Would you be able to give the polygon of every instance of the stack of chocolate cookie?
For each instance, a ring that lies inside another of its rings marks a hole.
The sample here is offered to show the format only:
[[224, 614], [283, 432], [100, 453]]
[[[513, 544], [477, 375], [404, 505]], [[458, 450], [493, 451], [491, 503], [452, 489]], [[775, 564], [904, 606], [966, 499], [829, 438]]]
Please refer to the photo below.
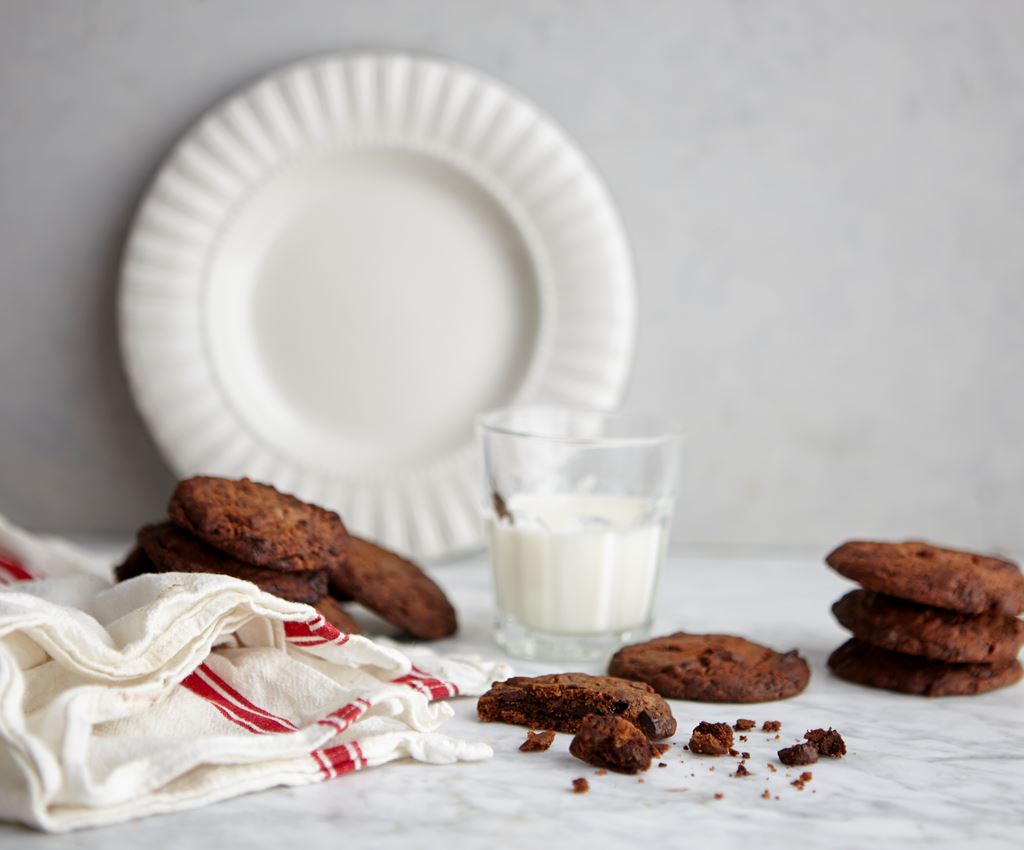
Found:
[[849, 592], [832, 606], [837, 620], [855, 636], [832, 653], [828, 665], [838, 677], [864, 685], [926, 696], [977, 694], [1020, 681], [1023, 671], [1017, 657], [1024, 640], [1024, 624], [1017, 616], [1024, 611], [1024, 573], [1011, 561], [914, 542], [892, 543], [853, 541], [844, 544], [827, 556], [826, 562], [839, 573], [859, 583], [864, 588]]
[[170, 499], [167, 521], [143, 527], [137, 534], [137, 545], [115, 572], [119, 581], [154, 572], [203, 572], [224, 574], [255, 583], [263, 590], [289, 600], [314, 605], [325, 618], [345, 633], [360, 633], [359, 626], [339, 603], [357, 601], [414, 637], [433, 640], [456, 631], [455, 611], [439, 587], [416, 565], [379, 546], [349, 535], [339, 515], [248, 479], [235, 480], [202, 476], [180, 481]]

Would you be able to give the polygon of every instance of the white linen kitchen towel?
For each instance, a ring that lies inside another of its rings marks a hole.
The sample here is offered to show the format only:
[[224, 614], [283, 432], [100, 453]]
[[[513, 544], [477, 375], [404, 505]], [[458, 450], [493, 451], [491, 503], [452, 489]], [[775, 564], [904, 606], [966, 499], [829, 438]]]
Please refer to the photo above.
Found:
[[506, 665], [417, 651], [415, 664], [400, 650], [360, 636], [341, 634], [311, 607], [281, 600], [246, 582], [220, 575], [174, 573], [142, 576], [110, 587], [108, 566], [64, 543], [34, 538], [0, 517], [0, 798], [0, 817], [56, 832], [188, 808], [272, 786], [311, 783], [404, 757], [435, 764], [485, 759], [493, 753], [487, 745], [455, 739], [435, 731], [453, 713], [441, 698], [482, 693], [492, 681], [511, 674]]

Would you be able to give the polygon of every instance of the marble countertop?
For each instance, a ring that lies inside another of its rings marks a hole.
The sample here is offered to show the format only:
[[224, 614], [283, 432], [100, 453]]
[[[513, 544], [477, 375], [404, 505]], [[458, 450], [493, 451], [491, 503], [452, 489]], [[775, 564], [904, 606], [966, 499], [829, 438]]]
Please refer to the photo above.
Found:
[[[39, 835], [18, 827], [0, 824], [0, 848], [188, 848], [194, 850], [294, 845], [367, 848], [581, 846], [597, 849], [643, 846], [704, 848], [826, 846], [831, 850], [877, 846], [1019, 847], [1024, 839], [1024, 685], [976, 697], [927, 699], [862, 688], [831, 678], [824, 663], [829, 652], [846, 638], [830, 616], [829, 605], [850, 585], [810, 556], [733, 557], [688, 554], [669, 558], [659, 594], [657, 630], [730, 631], [785, 649], [798, 647], [812, 665], [812, 679], [804, 694], [784, 702], [742, 706], [671, 701], [681, 731], [660, 767], [638, 777], [604, 774], [568, 755], [569, 735], [559, 735], [551, 750], [537, 755], [517, 752], [526, 732], [518, 727], [478, 723], [472, 697], [452, 701], [456, 715], [442, 731], [492, 744], [496, 755], [488, 762], [447, 766], [397, 763], [314, 786], [267, 791], [188, 812], [62, 836]], [[490, 579], [482, 558], [435, 568], [434, 573], [451, 594], [462, 619], [458, 637], [437, 643], [438, 650], [501, 656], [490, 635]], [[734, 722], [737, 717], [782, 721], [781, 742], [758, 730], [736, 748], [749, 751], [751, 777], [733, 778], [737, 759], [700, 757], [681, 750], [692, 727], [701, 720]], [[841, 761], [824, 760], [811, 767], [813, 778], [802, 791], [789, 784], [799, 772], [778, 766], [775, 751], [817, 726], [833, 726], [844, 734], [850, 753]], [[528, 675], [565, 668], [511, 660], [517, 673]], [[571, 779], [587, 776], [590, 793], [572, 794]], [[597, 666], [571, 665], [589, 672], [601, 672]]]

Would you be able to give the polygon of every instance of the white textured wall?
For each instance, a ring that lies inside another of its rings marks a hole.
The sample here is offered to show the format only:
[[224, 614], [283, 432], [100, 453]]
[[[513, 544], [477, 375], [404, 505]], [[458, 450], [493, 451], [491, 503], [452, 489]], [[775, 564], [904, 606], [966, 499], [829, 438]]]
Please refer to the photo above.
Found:
[[576, 2], [237, 0], [228, 2], [0, 0], [0, 511], [34, 528], [125, 532], [159, 511], [172, 481], [134, 412], [118, 364], [112, 315], [118, 253], [134, 203], [164, 152], [202, 111], [259, 73], [297, 57], [335, 48], [386, 46], [450, 55], [504, 79], [555, 116], [591, 155], [618, 200], [635, 248], [642, 297], [640, 334], [630, 404], [680, 412], [690, 431], [679, 538], [700, 542], [828, 544], [850, 535], [921, 535], [988, 548], [1024, 550], [1024, 5], [1016, 2]]

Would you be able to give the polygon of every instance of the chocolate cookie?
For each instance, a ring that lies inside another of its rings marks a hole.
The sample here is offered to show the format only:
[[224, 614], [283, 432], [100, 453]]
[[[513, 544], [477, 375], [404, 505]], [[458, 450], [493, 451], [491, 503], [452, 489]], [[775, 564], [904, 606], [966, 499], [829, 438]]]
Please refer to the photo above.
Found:
[[314, 606], [324, 618], [341, 632], [345, 634], [362, 634], [362, 630], [353, 618], [344, 610], [339, 601], [329, 595], [325, 595], [316, 602]]
[[122, 582], [143, 574], [156, 572], [156, 568], [141, 547], [137, 545], [126, 557], [122, 563], [113, 570], [116, 582]]
[[327, 574], [326, 570], [286, 572], [273, 569], [261, 569], [242, 562], [192, 536], [171, 522], [143, 527], [138, 534], [139, 544], [153, 563], [157, 572], [199, 572], [224, 574], [256, 584], [260, 589], [291, 601], [313, 604], [327, 594]]
[[648, 683], [664, 697], [711, 702], [749, 703], [784, 699], [800, 693], [807, 685], [810, 674], [808, 666], [795, 649], [784, 654], [734, 635], [691, 634], [681, 632], [622, 648], [611, 658], [609, 674]]
[[515, 677], [493, 685], [490, 690], [479, 698], [477, 708], [480, 719], [486, 722], [496, 721], [535, 728], [575, 733], [584, 717], [591, 714], [620, 716], [636, 726], [650, 738], [659, 739], [674, 735], [676, 723], [668, 704], [647, 685], [617, 678], [576, 673], [564, 673], [529, 677]]
[[843, 544], [826, 557], [826, 562], [839, 573], [857, 582], [867, 589], [923, 604], [970, 614], [995, 613], [1014, 617], [1024, 611], [1024, 576], [1016, 564], [1007, 560], [939, 547], [916, 541], [893, 543], [852, 541]]
[[896, 652], [953, 662], [978, 662], [993, 663], [1015, 659], [1024, 643], [1024, 623], [1016, 618], [994, 613], [972, 615], [931, 607], [866, 590], [853, 590], [833, 604], [832, 611], [839, 622], [861, 640]]
[[168, 508], [171, 520], [208, 544], [244, 562], [255, 566], [286, 571], [322, 569], [340, 560], [346, 548], [348, 533], [337, 514], [278, 491], [271, 486], [244, 479], [238, 480], [201, 476], [181, 481], [173, 493]]
[[1013, 684], [1022, 677], [1021, 664], [1015, 660], [993, 664], [971, 663], [950, 663], [917, 657], [889, 651], [853, 638], [834, 651], [828, 659], [829, 666], [835, 675], [845, 680], [868, 686], [907, 693], [929, 696], [965, 695], [981, 693]]
[[605, 768], [622, 773], [632, 774], [649, 769], [652, 758], [651, 742], [641, 730], [619, 715], [587, 715], [580, 721], [578, 730], [570, 744], [569, 751], [575, 757], [600, 768]]
[[457, 628], [455, 611], [441, 589], [415, 564], [381, 547], [356, 537], [350, 537], [346, 556], [331, 567], [329, 572], [332, 594], [351, 598], [375, 612], [386, 621], [421, 639], [436, 639], [453, 634]]

